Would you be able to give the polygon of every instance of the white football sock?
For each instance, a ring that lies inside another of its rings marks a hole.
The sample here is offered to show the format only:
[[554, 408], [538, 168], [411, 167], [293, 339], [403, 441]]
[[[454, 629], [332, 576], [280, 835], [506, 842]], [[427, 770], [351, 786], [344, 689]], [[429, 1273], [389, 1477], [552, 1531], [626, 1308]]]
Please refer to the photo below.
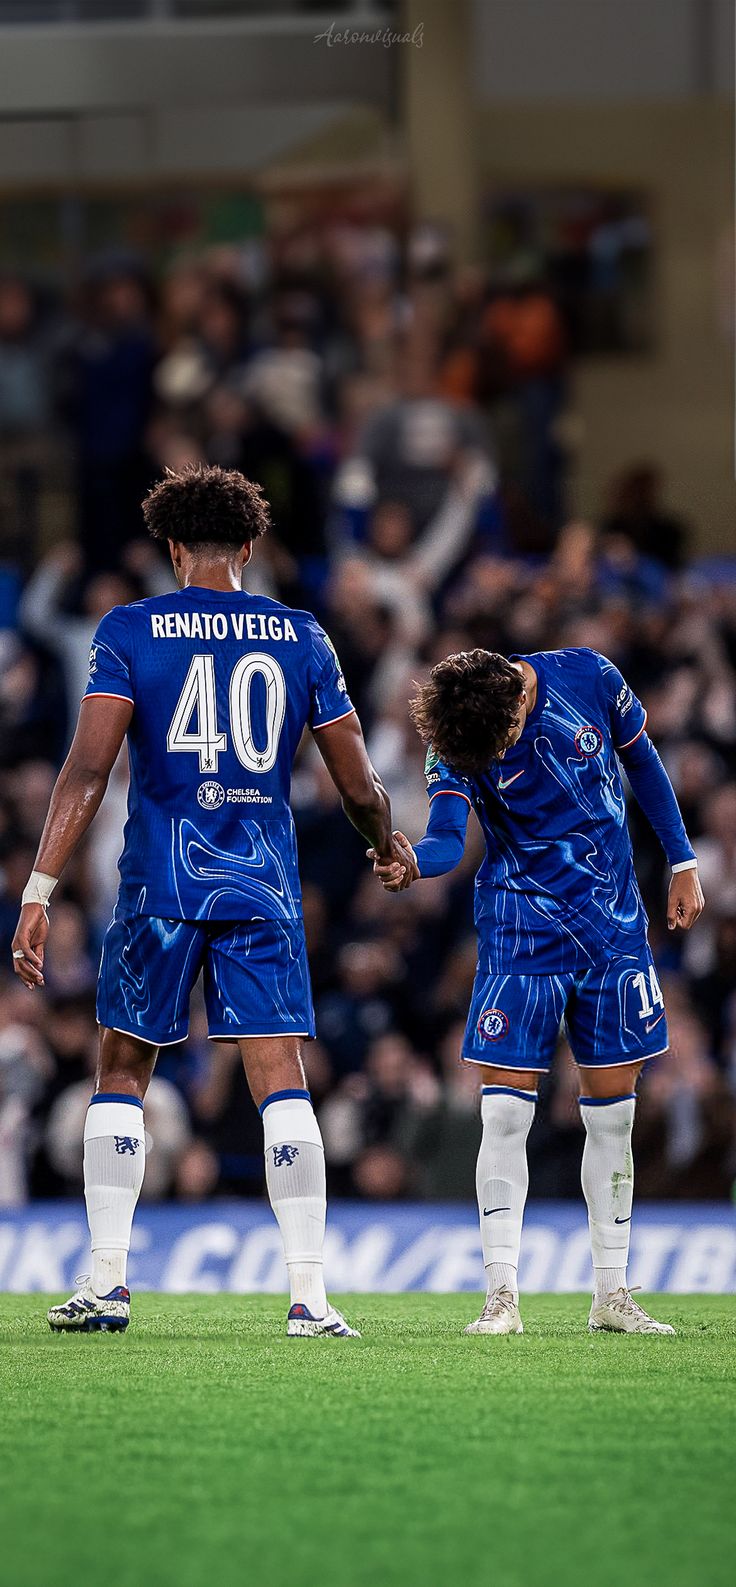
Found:
[[626, 1284], [634, 1179], [631, 1141], [635, 1109], [634, 1093], [611, 1099], [579, 1098], [586, 1135], [582, 1161], [581, 1180], [588, 1210], [595, 1283], [595, 1302], [599, 1304], [610, 1294]]
[[267, 1097], [260, 1108], [263, 1120], [267, 1188], [271, 1205], [280, 1227], [289, 1278], [291, 1304], [303, 1303], [316, 1319], [326, 1316], [327, 1302], [323, 1271], [323, 1248], [326, 1214], [326, 1183], [324, 1150], [319, 1126], [307, 1091], [283, 1091]]
[[483, 1130], [476, 1171], [476, 1182], [483, 1253], [489, 1294], [499, 1288], [508, 1288], [518, 1300], [518, 1265], [523, 1216], [528, 1187], [526, 1141], [535, 1112], [536, 1094], [516, 1088], [489, 1086], [482, 1089], [481, 1112]]
[[98, 1295], [107, 1295], [115, 1287], [126, 1284], [126, 1271], [133, 1216], [142, 1185], [145, 1169], [145, 1138], [142, 1103], [133, 1097], [116, 1093], [97, 1093], [92, 1099], [86, 1115], [84, 1135], [84, 1188], [92, 1251], [91, 1289]]

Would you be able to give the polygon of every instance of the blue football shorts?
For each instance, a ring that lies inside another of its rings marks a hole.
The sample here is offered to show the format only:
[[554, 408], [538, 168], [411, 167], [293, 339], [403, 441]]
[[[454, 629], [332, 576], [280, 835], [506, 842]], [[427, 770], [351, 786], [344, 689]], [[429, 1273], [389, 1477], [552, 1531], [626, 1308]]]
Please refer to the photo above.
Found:
[[314, 1037], [315, 1030], [311, 988], [302, 921], [256, 920], [243, 922], [167, 920], [152, 916], [119, 914], [117, 909], [103, 943], [97, 995], [97, 1017], [100, 1024], [157, 1045], [172, 1045], [185, 1039], [188, 1029], [190, 995], [201, 970], [210, 1037], [224, 1039], [292, 1035]]
[[484, 965], [482, 943], [462, 1052], [464, 1060], [502, 1068], [544, 1072], [550, 1069], [562, 1025], [577, 1063], [583, 1067], [610, 1067], [644, 1060], [664, 1052], [668, 1046], [667, 1025], [662, 995], [648, 943], [643, 939], [637, 951], [580, 972], [552, 974], [500, 973]]

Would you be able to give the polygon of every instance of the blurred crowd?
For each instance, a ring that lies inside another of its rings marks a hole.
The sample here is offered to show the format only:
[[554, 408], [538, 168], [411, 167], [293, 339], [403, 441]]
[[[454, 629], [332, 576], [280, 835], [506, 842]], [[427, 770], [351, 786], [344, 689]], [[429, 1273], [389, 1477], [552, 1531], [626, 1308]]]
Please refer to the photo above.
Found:
[[[595, 524], [565, 516], [565, 425], [570, 375], [565, 318], [538, 270], [505, 281], [454, 269], [441, 235], [421, 226], [403, 243], [380, 227], [343, 227], [295, 238], [275, 256], [232, 247], [178, 260], [155, 282], [140, 260], [119, 254], [95, 261], [68, 302], [24, 279], [0, 277], [0, 1205], [80, 1193], [82, 1128], [96, 1051], [94, 988], [101, 939], [113, 910], [128, 771], [122, 756], [100, 814], [55, 894], [44, 994], [29, 995], [9, 971], [10, 942], [54, 779], [72, 732], [95, 624], [110, 606], [171, 587], [170, 570], [142, 536], [141, 495], [163, 469], [201, 458], [239, 468], [265, 486], [275, 528], [258, 548], [248, 585], [315, 611], [332, 637], [400, 828], [417, 839], [426, 819], [422, 748], [406, 716], [411, 684], [447, 652], [479, 644], [509, 653], [584, 644], [611, 656], [643, 699], [698, 854], [708, 909], [687, 940], [665, 932], [666, 862], [637, 807], [630, 810], [639, 873], [669, 1013], [672, 1054], [650, 1065], [637, 1114], [639, 1193], [670, 1198], [727, 1196], [736, 1174], [736, 578], [730, 566], [692, 562], [689, 525], [666, 508], [656, 467], [636, 462], [614, 481]], [[325, 1141], [332, 1193], [365, 1198], [469, 1198], [479, 1135], [477, 1075], [457, 1060], [475, 965], [471, 886], [481, 847], [474, 819], [461, 868], [393, 898], [380, 891], [311, 741], [304, 743], [295, 768], [293, 791], [318, 1030], [305, 1058]], [[263, 1193], [261, 1130], [233, 1046], [209, 1044], [201, 1001], [195, 994], [189, 1040], [161, 1053], [146, 1112], [152, 1150], [143, 1195], [184, 1198]], [[563, 1042], [530, 1139], [532, 1195], [577, 1196], [582, 1138], [571, 1055]]]

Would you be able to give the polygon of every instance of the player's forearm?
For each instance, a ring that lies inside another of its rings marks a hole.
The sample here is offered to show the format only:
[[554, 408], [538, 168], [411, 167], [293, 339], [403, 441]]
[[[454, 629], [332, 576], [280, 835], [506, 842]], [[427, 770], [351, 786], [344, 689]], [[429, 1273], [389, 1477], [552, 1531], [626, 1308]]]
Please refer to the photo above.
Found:
[[339, 794], [345, 814], [370, 847], [383, 858], [392, 854], [392, 837], [390, 801], [378, 775], [369, 758], [359, 720], [355, 711], [351, 711], [331, 723], [316, 727], [315, 738], [328, 771]]
[[58, 879], [92, 821], [102, 801], [110, 774], [73, 762], [70, 757], [62, 769], [54, 789], [34, 865], [34, 871]]
[[455, 868], [459, 863], [464, 851], [464, 841], [454, 833], [432, 838], [425, 836], [414, 848], [420, 878], [430, 878], [444, 874]]
[[660, 841], [670, 865], [683, 865], [696, 859], [686, 832], [673, 787], [663, 764], [651, 740], [645, 732], [627, 749], [619, 754], [634, 795]]
[[83, 700], [73, 742], [69, 754], [55, 785], [33, 872], [57, 878], [91, 823], [99, 807], [129, 724], [133, 709], [132, 700], [104, 695], [100, 698], [88, 697]]
[[390, 800], [378, 777], [374, 773], [373, 782], [363, 792], [351, 794], [342, 793], [342, 806], [348, 818], [370, 847], [382, 856], [390, 854], [392, 849], [392, 825]]
[[435, 796], [430, 805], [430, 813], [426, 834], [414, 848], [420, 877], [428, 878], [447, 873], [458, 865], [463, 855], [469, 809], [467, 801], [459, 795], [448, 793]]

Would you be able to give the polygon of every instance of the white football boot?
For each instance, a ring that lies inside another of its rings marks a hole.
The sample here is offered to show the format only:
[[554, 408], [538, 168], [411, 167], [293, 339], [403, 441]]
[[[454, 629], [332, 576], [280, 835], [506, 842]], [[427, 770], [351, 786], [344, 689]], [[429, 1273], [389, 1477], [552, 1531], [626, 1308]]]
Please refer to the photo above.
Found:
[[523, 1334], [523, 1325], [517, 1304], [511, 1291], [506, 1288], [499, 1288], [488, 1295], [479, 1318], [464, 1328], [465, 1335], [480, 1334]]
[[124, 1332], [130, 1322], [130, 1291], [124, 1286], [115, 1287], [108, 1295], [100, 1297], [93, 1291], [88, 1276], [76, 1279], [80, 1287], [70, 1300], [57, 1306], [52, 1306], [46, 1316], [52, 1331], [59, 1332], [63, 1331], [89, 1333], [98, 1331]]
[[322, 1318], [315, 1318], [307, 1307], [302, 1303], [297, 1302], [291, 1306], [287, 1319], [287, 1337], [342, 1337], [361, 1338], [360, 1332], [349, 1327], [341, 1314], [329, 1304], [326, 1315]]
[[675, 1330], [671, 1325], [656, 1321], [633, 1298], [632, 1293], [628, 1288], [622, 1287], [610, 1295], [600, 1304], [596, 1305], [594, 1299], [590, 1312], [588, 1326], [589, 1331], [609, 1331], [630, 1333], [675, 1335]]

